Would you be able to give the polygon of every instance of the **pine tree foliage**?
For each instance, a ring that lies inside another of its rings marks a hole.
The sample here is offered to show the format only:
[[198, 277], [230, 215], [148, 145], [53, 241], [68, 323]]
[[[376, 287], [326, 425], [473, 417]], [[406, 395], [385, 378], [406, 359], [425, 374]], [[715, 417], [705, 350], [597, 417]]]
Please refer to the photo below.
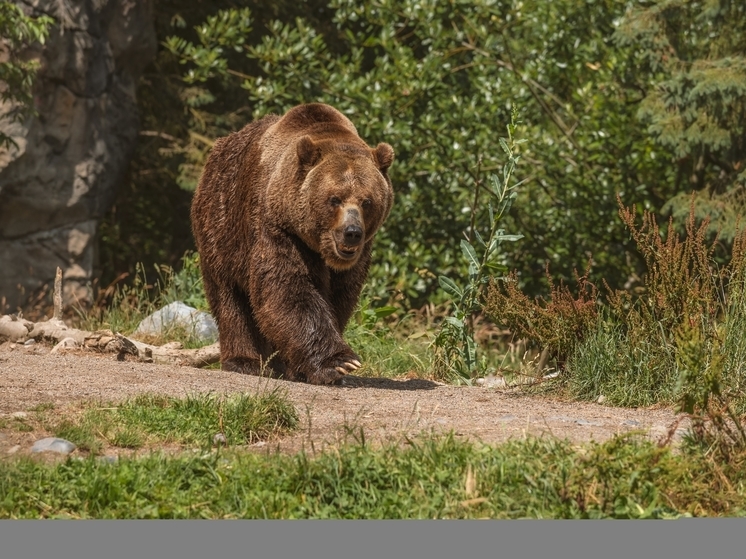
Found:
[[723, 238], [733, 238], [737, 218], [746, 207], [743, 189], [746, 185], [746, 3], [739, 0], [658, 0], [635, 7], [624, 18], [616, 36], [618, 44], [635, 48], [640, 58], [642, 75], [647, 75], [646, 91], [639, 108], [639, 115], [659, 144], [672, 151], [677, 160], [676, 195], [666, 207], [676, 216], [683, 218], [688, 216], [691, 190], [697, 190], [697, 213], [699, 217], [709, 216], [715, 228], [721, 229]]

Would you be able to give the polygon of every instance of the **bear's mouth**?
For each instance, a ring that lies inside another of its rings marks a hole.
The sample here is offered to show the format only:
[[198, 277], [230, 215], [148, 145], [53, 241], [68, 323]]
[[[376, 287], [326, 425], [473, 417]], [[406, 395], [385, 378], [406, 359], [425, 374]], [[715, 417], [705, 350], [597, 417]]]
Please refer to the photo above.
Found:
[[337, 251], [340, 257], [347, 260], [353, 259], [356, 255], [356, 254], [360, 246], [352, 246], [341, 244], [337, 246]]

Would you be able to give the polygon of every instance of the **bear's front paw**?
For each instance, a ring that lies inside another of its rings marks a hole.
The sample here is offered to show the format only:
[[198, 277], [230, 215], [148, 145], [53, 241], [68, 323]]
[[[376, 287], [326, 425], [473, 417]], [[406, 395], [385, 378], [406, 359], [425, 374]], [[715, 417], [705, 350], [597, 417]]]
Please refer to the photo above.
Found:
[[358, 355], [350, 352], [330, 359], [323, 363], [317, 372], [308, 375], [308, 382], [312, 384], [338, 384], [345, 375], [355, 371], [362, 366]]

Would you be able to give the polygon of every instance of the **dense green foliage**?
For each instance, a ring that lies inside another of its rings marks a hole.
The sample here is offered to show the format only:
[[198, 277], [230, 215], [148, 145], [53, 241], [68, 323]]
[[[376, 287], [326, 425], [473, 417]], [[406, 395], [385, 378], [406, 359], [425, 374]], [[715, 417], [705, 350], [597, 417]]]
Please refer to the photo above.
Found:
[[391, 443], [380, 449], [357, 443], [312, 458], [304, 453], [291, 456], [236, 453], [187, 454], [170, 458], [158, 453], [138, 459], [121, 459], [113, 464], [91, 459], [47, 465], [29, 460], [0, 462], [0, 518], [340, 518], [359, 519], [444, 518], [673, 518], [681, 516], [744, 515], [743, 470], [716, 468], [700, 455], [678, 454], [652, 444], [622, 438], [577, 449], [568, 442], [545, 439], [531, 439], [490, 447], [446, 439], [414, 439], [407, 450]]
[[698, 211], [713, 214], [713, 223], [725, 226], [725, 240], [732, 239], [743, 171], [743, 6], [726, 0], [702, 2], [656, 1], [648, 3], [575, 0], [517, 2], [513, 0], [442, 2], [431, 0], [382, 0], [362, 4], [349, 0], [279, 3], [245, 0], [237, 2], [160, 2], [156, 7], [156, 28], [164, 46], [138, 89], [145, 132], [128, 186], [102, 228], [105, 281], [115, 280], [114, 271], [133, 271], [136, 261], [175, 264], [191, 243], [188, 220], [189, 190], [194, 188], [212, 141], [269, 112], [281, 112], [303, 101], [327, 101], [349, 114], [367, 141], [390, 141], [398, 153], [392, 172], [397, 194], [394, 210], [379, 238], [370, 282], [374, 298], [400, 300], [406, 308], [443, 300], [435, 278], [468, 274], [458, 250], [459, 239], [469, 232], [472, 210], [486, 205], [472, 196], [476, 184], [502, 165], [495, 135], [509, 120], [510, 105], [521, 107], [527, 143], [521, 155], [527, 182], [505, 227], [526, 237], [502, 258], [529, 294], [545, 292], [545, 263], [557, 278], [573, 284], [573, 269], [592, 259], [591, 282], [606, 278], [614, 289], [635, 283], [643, 266], [616, 214], [616, 193], [627, 203], [658, 212], [670, 209], [685, 217], [678, 195], [701, 189]]
[[[614, 193], [622, 192], [626, 199], [660, 205], [668, 198], [660, 163], [651, 157], [652, 141], [634, 121], [634, 107], [622, 76], [632, 55], [612, 44], [615, 20], [623, 14], [624, 5], [617, 2], [442, 2], [417, 0], [364, 3], [339, 0], [330, 3], [335, 27], [330, 30], [301, 19], [291, 24], [274, 21], [261, 41], [252, 45], [219, 21], [250, 27], [250, 13], [226, 12], [200, 29], [197, 43], [172, 36], [166, 45], [190, 65], [186, 75], [203, 115], [211, 115], [212, 81], [246, 89], [243, 105], [252, 117], [283, 111], [302, 101], [328, 101], [354, 119], [364, 139], [390, 141], [398, 153], [392, 176], [398, 194], [395, 207], [379, 241], [371, 281], [378, 296], [400, 293], [416, 306], [433, 294], [437, 274], [465, 273], [454, 246], [469, 225], [474, 184], [486, 173], [502, 166], [494, 134], [508, 122], [511, 102], [523, 109], [529, 148], [522, 154], [530, 179], [518, 203], [514, 229], [526, 235], [526, 241], [504, 261], [520, 270], [522, 281], [537, 290], [548, 259], [557, 273], [570, 278], [575, 254], [593, 255], [598, 273], [613, 269], [620, 285], [630, 270], [622, 230], [614, 225]], [[246, 55], [243, 60], [231, 53], [237, 49]]]
[[[36, 42], [43, 44], [49, 33], [49, 28], [54, 21], [50, 16], [29, 17], [14, 3], [3, 0], [0, 4], [0, 101], [7, 104], [2, 115], [4, 120], [12, 122], [19, 121], [32, 109], [32, 92], [33, 80], [38, 69], [38, 61], [24, 59], [21, 54], [25, 48]], [[0, 131], [0, 148], [10, 148], [14, 142], [8, 135]]]

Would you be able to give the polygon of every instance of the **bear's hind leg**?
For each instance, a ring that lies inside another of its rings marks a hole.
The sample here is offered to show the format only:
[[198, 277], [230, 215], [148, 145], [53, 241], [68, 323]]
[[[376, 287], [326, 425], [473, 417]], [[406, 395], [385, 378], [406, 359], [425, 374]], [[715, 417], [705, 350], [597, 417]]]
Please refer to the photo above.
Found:
[[[219, 316], [218, 324], [222, 370], [254, 375], [278, 375], [267, 365], [267, 343], [261, 335], [256, 325], [248, 298], [239, 287], [225, 288], [220, 291]], [[282, 368], [282, 364], [273, 359], [271, 364], [276, 368]]]

